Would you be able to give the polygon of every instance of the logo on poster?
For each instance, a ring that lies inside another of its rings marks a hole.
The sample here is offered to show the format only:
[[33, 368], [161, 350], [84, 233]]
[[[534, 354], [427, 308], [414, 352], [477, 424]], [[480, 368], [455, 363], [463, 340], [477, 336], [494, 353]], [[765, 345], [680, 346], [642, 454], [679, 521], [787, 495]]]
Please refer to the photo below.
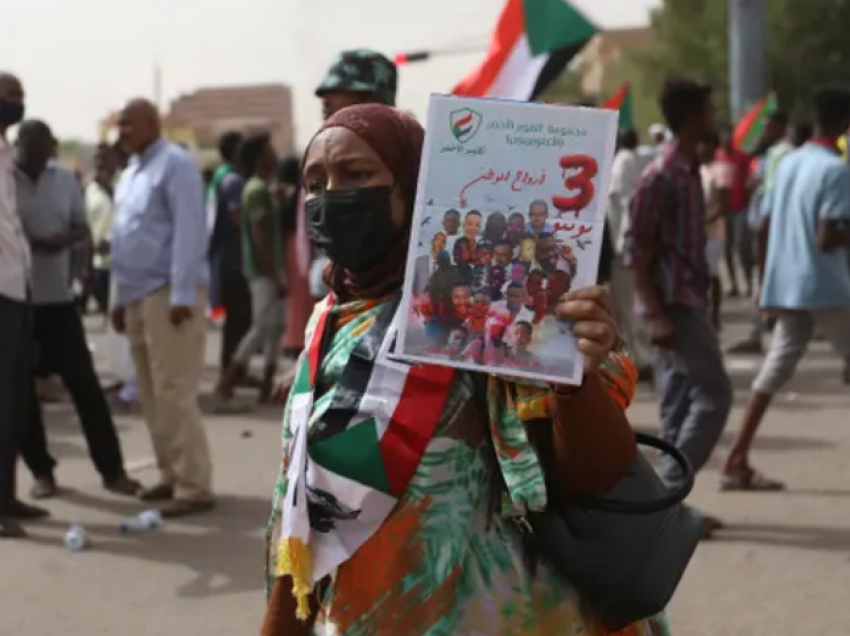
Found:
[[449, 118], [450, 130], [459, 143], [464, 144], [474, 138], [481, 126], [483, 119], [479, 113], [469, 108], [464, 108], [450, 113]]

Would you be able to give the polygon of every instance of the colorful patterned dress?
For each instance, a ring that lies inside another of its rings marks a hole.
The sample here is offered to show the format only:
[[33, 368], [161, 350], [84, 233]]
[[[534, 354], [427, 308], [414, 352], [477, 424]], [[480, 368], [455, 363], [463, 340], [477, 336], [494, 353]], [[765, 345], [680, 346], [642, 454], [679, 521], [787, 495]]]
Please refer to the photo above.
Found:
[[[493, 518], [491, 500], [492, 462], [488, 462], [484, 426], [473, 395], [473, 379], [470, 373], [457, 373], [437, 428], [402, 498], [381, 527], [333, 576], [313, 629], [314, 636], [603, 636], [610, 634], [588, 614], [574, 592], [541, 562], [532, 575], [525, 565], [520, 540], [512, 522], [503, 517]], [[526, 435], [523, 422], [547, 416], [552, 400], [547, 385], [514, 384], [511, 392], [505, 380], [492, 379], [489, 384], [490, 428], [512, 504], [540, 511], [547, 504], [542, 469]], [[381, 305], [357, 302], [333, 309], [334, 336], [321, 365], [322, 382], [331, 388], [314, 402], [310, 420], [311, 426], [328, 405], [352, 350], [373, 323]], [[603, 372], [613, 396], [625, 408], [635, 389], [635, 369], [627, 357], [613, 354]], [[280, 503], [287, 487], [283, 468], [275, 490], [274, 509], [268, 531], [269, 585], [280, 575], [277, 545], [281, 522]], [[622, 636], [670, 636], [664, 616], [658, 616], [619, 632]], [[288, 461], [291, 439], [288, 403], [283, 424], [284, 468]], [[511, 512], [504, 505], [502, 516]]]

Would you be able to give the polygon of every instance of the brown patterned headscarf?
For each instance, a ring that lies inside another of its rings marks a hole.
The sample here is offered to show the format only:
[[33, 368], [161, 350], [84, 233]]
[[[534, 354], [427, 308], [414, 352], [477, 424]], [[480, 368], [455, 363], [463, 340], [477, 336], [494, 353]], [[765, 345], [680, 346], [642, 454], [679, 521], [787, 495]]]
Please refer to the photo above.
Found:
[[341, 109], [324, 122], [317, 135], [329, 128], [342, 127], [354, 132], [370, 146], [394, 176], [395, 187], [399, 189], [405, 203], [406, 229], [405, 239], [401, 241], [372, 269], [355, 274], [331, 262], [325, 270], [324, 281], [342, 301], [357, 298], [376, 298], [398, 289], [403, 284], [409, 236], [409, 226], [412, 218], [424, 135], [424, 130], [412, 117], [393, 107], [381, 104], [360, 104]]

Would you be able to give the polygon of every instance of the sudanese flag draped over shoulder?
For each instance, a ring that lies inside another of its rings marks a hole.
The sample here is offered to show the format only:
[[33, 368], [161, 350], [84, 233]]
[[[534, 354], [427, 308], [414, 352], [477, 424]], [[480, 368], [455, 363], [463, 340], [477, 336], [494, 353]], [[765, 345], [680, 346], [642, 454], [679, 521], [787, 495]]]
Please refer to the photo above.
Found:
[[507, 0], [491, 39], [486, 58], [475, 70], [460, 81], [452, 91], [455, 95], [475, 97], [492, 97], [523, 100], [535, 100], [556, 79], [575, 56], [597, 33], [597, 28], [566, 0]]

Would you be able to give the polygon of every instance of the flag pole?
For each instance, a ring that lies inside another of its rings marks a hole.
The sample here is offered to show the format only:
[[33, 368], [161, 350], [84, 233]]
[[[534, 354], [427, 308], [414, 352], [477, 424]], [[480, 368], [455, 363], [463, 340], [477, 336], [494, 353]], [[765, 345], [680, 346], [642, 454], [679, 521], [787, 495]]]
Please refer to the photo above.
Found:
[[766, 7], [765, 0], [729, 0], [729, 57], [730, 101], [732, 121], [738, 121], [768, 93], [766, 59]]

